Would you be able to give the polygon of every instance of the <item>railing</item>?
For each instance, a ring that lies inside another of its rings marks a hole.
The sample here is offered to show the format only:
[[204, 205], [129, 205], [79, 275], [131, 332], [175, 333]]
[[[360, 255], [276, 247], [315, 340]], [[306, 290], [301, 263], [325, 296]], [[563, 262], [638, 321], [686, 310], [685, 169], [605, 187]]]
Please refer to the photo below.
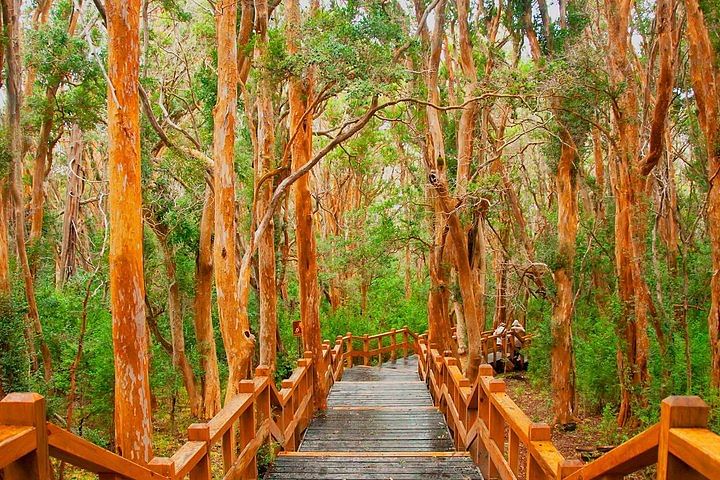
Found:
[[359, 357], [363, 365], [368, 366], [372, 361], [376, 359], [378, 363], [382, 363], [385, 359], [395, 360], [398, 350], [402, 350], [404, 357], [407, 357], [409, 351], [414, 351], [417, 345], [418, 335], [412, 333], [406, 326], [401, 329], [394, 329], [388, 332], [372, 335], [355, 336], [349, 332], [343, 337], [337, 337], [337, 340], [343, 340], [345, 347], [345, 357], [347, 364], [347, 368], [351, 368], [355, 364], [354, 359]]
[[[428, 347], [426, 336], [420, 336], [418, 371], [427, 384], [434, 401], [444, 415], [458, 450], [468, 451], [486, 478], [512, 480], [524, 477], [529, 480], [562, 479], [573, 480], [618, 479], [657, 463], [657, 479], [720, 479], [720, 437], [707, 429], [709, 407], [699, 397], [668, 397], [661, 404], [661, 422], [596, 460], [585, 465], [579, 460], [566, 460], [551, 441], [551, 428], [546, 424], [533, 422], [505, 392], [505, 381], [494, 378], [493, 368], [488, 365], [481, 366], [477, 381], [473, 384], [462, 374], [457, 359], [448, 352], [440, 353], [437, 349]], [[520, 459], [525, 458], [524, 469], [521, 469]]]
[[[220, 446], [223, 468], [223, 479], [257, 479], [257, 454], [260, 447], [270, 442], [276, 443], [282, 450], [293, 451], [298, 448], [302, 435], [314, 415], [313, 380], [315, 366], [310, 352], [306, 352], [291, 376], [277, 389], [266, 367], [257, 367], [254, 379], [241, 382], [239, 392], [209, 422], [192, 424], [188, 429], [188, 440], [170, 457], [155, 457], [146, 465], [140, 465], [95, 445], [72, 433], [47, 422], [45, 398], [33, 393], [13, 393], [0, 400], [0, 478], [7, 480], [51, 479], [49, 458], [53, 457], [88, 472], [96, 474], [103, 480], [135, 479], [177, 480], [187, 478], [194, 480], [212, 479], [211, 458], [216, 445]], [[404, 356], [417, 351], [417, 336], [405, 328], [378, 335], [358, 337], [351, 334], [337, 338], [334, 347], [328, 341], [323, 344], [323, 363], [328, 366], [325, 379], [328, 387], [341, 378], [346, 364], [352, 367], [353, 357], [397, 358], [400, 350]], [[352, 349], [353, 340], [361, 339], [367, 347], [362, 354]], [[368, 342], [379, 339], [378, 347], [370, 350]]]

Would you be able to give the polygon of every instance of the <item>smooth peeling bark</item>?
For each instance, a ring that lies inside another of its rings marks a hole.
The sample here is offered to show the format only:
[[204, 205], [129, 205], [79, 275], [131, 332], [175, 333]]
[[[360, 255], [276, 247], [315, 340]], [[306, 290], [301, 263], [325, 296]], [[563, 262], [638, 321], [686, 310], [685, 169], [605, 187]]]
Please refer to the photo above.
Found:
[[445, 278], [445, 274], [441, 263], [443, 246], [439, 243], [431, 247], [429, 262], [429, 271], [431, 283], [428, 298], [428, 338], [430, 346], [435, 346], [442, 351], [450, 349], [452, 345], [450, 333], [451, 331], [448, 308], [450, 293], [448, 290]]
[[204, 204], [200, 224], [199, 244], [196, 261], [194, 312], [194, 325], [198, 351], [200, 356], [200, 364], [203, 377], [202, 388], [202, 399], [200, 417], [207, 419], [211, 418], [221, 409], [221, 390], [214, 333], [212, 319], [213, 254], [214, 202], [214, 196], [212, 190], [208, 187], [206, 191]]
[[238, 285], [245, 285], [245, 291], [249, 282], [249, 270], [240, 284], [237, 270], [235, 181], [234, 160], [235, 130], [237, 119], [237, 96], [238, 74], [236, 33], [237, 13], [237, 2], [233, 0], [221, 0], [216, 3], [218, 66], [218, 88], [214, 116], [214, 130], [213, 155], [215, 162], [214, 180], [215, 204], [215, 234], [214, 255], [215, 277], [221, 329], [229, 368], [226, 402], [238, 391], [240, 381], [248, 376], [255, 340], [249, 329], [249, 320], [238, 293]]
[[[263, 63], [268, 48], [268, 5], [266, 0], [255, 0], [255, 25], [257, 36], [255, 43], [255, 60], [260, 66], [260, 81], [258, 85], [257, 104], [257, 133], [258, 153], [255, 166], [257, 218], [262, 218], [269, 207], [274, 182], [270, 178], [261, 186], [256, 183], [268, 175], [274, 169], [274, 127], [271, 82], [267, 68]], [[260, 336], [260, 364], [268, 367], [274, 371], [276, 362], [277, 298], [274, 221], [270, 221], [260, 240], [258, 247]]]
[[449, 229], [449, 239], [452, 245], [453, 249], [465, 316], [468, 339], [468, 363], [466, 375], [472, 382], [476, 378], [480, 364], [484, 361], [481, 354], [482, 347], [481, 342], [482, 327], [481, 323], [484, 318], [484, 312], [478, 312], [475, 294], [474, 278], [468, 256], [467, 237], [460, 223], [457, 213], [448, 193], [446, 178], [437, 171], [432, 171], [429, 180], [433, 187], [438, 201], [446, 218]]
[[578, 223], [578, 209], [576, 167], [577, 151], [567, 129], [562, 129], [561, 134], [561, 152], [555, 180], [558, 200], [558, 252], [560, 260], [553, 272], [556, 293], [551, 324], [552, 346], [551, 355], [554, 422], [561, 424], [571, 423], [575, 417], [575, 398], [574, 365], [572, 337], [572, 323], [574, 307], [573, 269]]
[[111, 0], [106, 3], [108, 26], [108, 74], [110, 82], [108, 96], [109, 167], [109, 208], [110, 230], [109, 257], [111, 305], [113, 321], [113, 345], [115, 357], [115, 442], [118, 453], [134, 462], [147, 463], [153, 458], [150, 389], [148, 370], [149, 363], [144, 300], [142, 204], [140, 154], [140, 119], [138, 85], [140, 45], [139, 36], [140, 0]]
[[[470, 175], [470, 166], [473, 155], [474, 139], [474, 133], [478, 108], [476, 102], [470, 102], [462, 110], [458, 128], [457, 143], [457, 194], [459, 198], [465, 195]], [[469, 0], [456, 0], [458, 16], [459, 44], [461, 69], [466, 82], [464, 89], [464, 99], [466, 100], [474, 96], [477, 85], [477, 71], [474, 60], [472, 46], [469, 33], [468, 18]]]
[[59, 258], [56, 274], [56, 288], [62, 288], [65, 282], [74, 274], [76, 265], [76, 253], [79, 234], [78, 228], [81, 198], [84, 190], [84, 176], [85, 172], [83, 151], [84, 147], [83, 134], [78, 125], [73, 125], [71, 135], [69, 160], [70, 164], [69, 168], [65, 206], [63, 216], [63, 224]]
[[[327, 385], [325, 381], [327, 366], [322, 356], [322, 343], [319, 314], [320, 292], [318, 276], [317, 249], [313, 226], [312, 197], [310, 187], [310, 177], [309, 173], [301, 177], [295, 182], [294, 191], [296, 226], [296, 237], [298, 261], [298, 278], [300, 298], [300, 316], [302, 324], [304, 349], [312, 352], [316, 367], [314, 379], [315, 402], [316, 408], [325, 409]], [[310, 84], [304, 84], [301, 78], [294, 77], [290, 80], [289, 95], [289, 130], [292, 134], [299, 131], [291, 147], [292, 170], [297, 170], [312, 159], [312, 143], [313, 133], [312, 129], [313, 115], [307, 111], [311, 103], [310, 98], [312, 93]], [[297, 0], [289, 0], [287, 4], [288, 40], [288, 52], [296, 51], [298, 39], [297, 29], [300, 24], [300, 10]]]
[[716, 66], [718, 53], [714, 51], [706, 21], [697, 0], [685, 0], [685, 7], [687, 14], [687, 37], [689, 48], [691, 79], [698, 111], [698, 119], [705, 138], [705, 146], [707, 154], [707, 172], [710, 186], [707, 198], [707, 220], [710, 242], [713, 273], [710, 286], [710, 310], [708, 316], [708, 326], [711, 355], [711, 383], [714, 388], [720, 389], [720, 178], [718, 174], [720, 170], [720, 72]]

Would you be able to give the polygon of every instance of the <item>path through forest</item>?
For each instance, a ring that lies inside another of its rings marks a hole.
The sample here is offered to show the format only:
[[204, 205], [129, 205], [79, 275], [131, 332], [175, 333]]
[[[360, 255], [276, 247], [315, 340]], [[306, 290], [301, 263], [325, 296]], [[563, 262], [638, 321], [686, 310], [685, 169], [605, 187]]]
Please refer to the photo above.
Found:
[[308, 429], [298, 452], [280, 454], [267, 478], [271, 480], [302, 479], [411, 479], [420, 478], [483, 479], [467, 452], [456, 452], [442, 415], [433, 403], [428, 390], [417, 374], [417, 359], [412, 357], [405, 362], [385, 363], [382, 367], [356, 366], [344, 372], [343, 380], [334, 385], [328, 398], [328, 409], [314, 420]]

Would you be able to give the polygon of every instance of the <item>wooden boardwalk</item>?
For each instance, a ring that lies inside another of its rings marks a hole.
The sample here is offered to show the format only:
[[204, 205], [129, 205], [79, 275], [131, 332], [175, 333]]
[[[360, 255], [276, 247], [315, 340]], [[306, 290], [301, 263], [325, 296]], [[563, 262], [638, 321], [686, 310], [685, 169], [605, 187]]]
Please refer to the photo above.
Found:
[[397, 479], [483, 479], [468, 453], [456, 452], [443, 416], [434, 406], [427, 388], [417, 375], [417, 360], [413, 356], [406, 362], [399, 360], [396, 364], [387, 363], [380, 367], [356, 366], [345, 371], [342, 380], [334, 385], [328, 398], [328, 410], [315, 418], [307, 430], [298, 452], [281, 453], [266, 478], [272, 480], [299, 479]]

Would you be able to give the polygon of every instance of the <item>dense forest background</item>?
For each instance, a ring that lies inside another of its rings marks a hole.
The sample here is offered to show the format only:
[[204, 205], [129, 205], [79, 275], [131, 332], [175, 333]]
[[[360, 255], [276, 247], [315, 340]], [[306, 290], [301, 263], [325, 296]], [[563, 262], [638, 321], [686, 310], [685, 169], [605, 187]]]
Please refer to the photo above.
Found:
[[[237, 90], [234, 162], [237, 266], [248, 295], [246, 310], [255, 342], [253, 365], [271, 357], [278, 382], [290, 372], [299, 353], [290, 323], [300, 319], [312, 280], [305, 278], [308, 251], [317, 263], [317, 298], [322, 338], [384, 331], [406, 325], [449, 346], [450, 325], [458, 326], [458, 351], [472, 372], [475, 333], [518, 320], [535, 336], [529, 355], [533, 388], [552, 390], [560, 425], [585, 412], [600, 413], [609, 432], [657, 422], [659, 399], [671, 394], [698, 394], [713, 406], [713, 426], [718, 431], [720, 346], [718, 342], [720, 286], [720, 196], [719, 192], [720, 4], [715, 0], [604, 0], [361, 1], [261, 2], [237, 2]], [[112, 446], [115, 379], [108, 255], [108, 72], [106, 14], [103, 0], [24, 0], [18, 22], [12, 23], [12, 0], [3, 3], [5, 89], [20, 77], [22, 142], [13, 144], [11, 106], [0, 136], [0, 168], [3, 174], [0, 225], [0, 349], [0, 392], [37, 391], [47, 396], [52, 418], [98, 444]], [[141, 162], [145, 304], [150, 354], [150, 382], [159, 438], [175, 431], [176, 418], [209, 417], [219, 408], [229, 373], [212, 276], [214, 135], [217, 143], [218, 74], [228, 62], [215, 23], [226, 1], [142, 0], [140, 34]], [[313, 166], [300, 181], [291, 174], [308, 162]]]

